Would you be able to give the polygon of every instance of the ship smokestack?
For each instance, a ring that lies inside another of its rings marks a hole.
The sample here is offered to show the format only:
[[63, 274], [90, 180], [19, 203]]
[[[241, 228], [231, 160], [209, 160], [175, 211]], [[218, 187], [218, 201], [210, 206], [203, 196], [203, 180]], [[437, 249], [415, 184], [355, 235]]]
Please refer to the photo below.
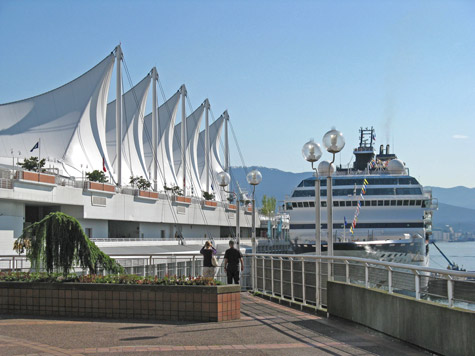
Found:
[[384, 145], [381, 144], [380, 147], [380, 154], [384, 154]]
[[390, 150], [390, 146], [388, 143], [386, 146], [386, 153], [387, 155], [391, 152], [389, 152]]

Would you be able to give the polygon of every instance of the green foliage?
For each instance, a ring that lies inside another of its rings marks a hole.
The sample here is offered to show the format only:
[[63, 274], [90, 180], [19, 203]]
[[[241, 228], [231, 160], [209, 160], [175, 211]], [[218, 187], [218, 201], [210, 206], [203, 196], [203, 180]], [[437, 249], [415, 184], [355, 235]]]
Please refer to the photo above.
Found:
[[58, 273], [44, 273], [16, 272], [0, 272], [0, 282], [36, 282], [57, 283], [68, 282], [91, 283], [116, 284], [143, 285], [221, 285], [221, 282], [209, 277], [173, 276], [166, 276], [162, 279], [155, 276], [121, 275], [83, 275], [79, 276], [74, 274], [70, 274], [66, 276]]
[[33, 268], [44, 267], [48, 273], [61, 269], [63, 276], [67, 276], [73, 266], [78, 264], [84, 268], [89, 268], [91, 272], [96, 273], [98, 265], [112, 273], [119, 273], [123, 272], [123, 268], [107, 255], [100, 250], [85, 234], [79, 222], [74, 218], [59, 212], [52, 212], [40, 221], [35, 223], [24, 229], [23, 234], [14, 242], [14, 248], [19, 254], [26, 250], [27, 258], [31, 261]]
[[135, 186], [139, 189], [142, 190], [146, 190], [150, 188], [151, 186], [151, 182], [150, 182], [144, 178], [142, 176], [138, 177], [131, 176], [130, 179], [129, 183], [133, 186]]
[[[41, 167], [39, 168], [43, 168], [45, 165], [45, 159], [41, 159], [39, 163], [39, 164], [38, 163], [38, 157], [31, 156], [29, 159], [25, 158], [23, 162], [19, 162], [18, 165], [24, 169], [29, 171], [33, 171], [37, 172], [38, 170], [38, 165]], [[42, 172], [45, 170], [41, 170]]]
[[206, 191], [202, 191], [203, 197], [206, 200], [214, 200], [215, 198], [215, 194], [210, 193]]
[[174, 186], [168, 187], [165, 183], [164, 188], [168, 193], [168, 191], [175, 195], [182, 196], [183, 196], [183, 190], [178, 187], [179, 186]]
[[86, 173], [86, 176], [89, 181], [96, 182], [104, 183], [108, 182], [108, 178], [106, 177], [104, 172], [100, 170], [94, 170], [94, 171]]
[[267, 197], [265, 194], [262, 199], [262, 204], [261, 213], [267, 216], [271, 216], [274, 212], [275, 214], [276, 204], [276, 198], [274, 197]]

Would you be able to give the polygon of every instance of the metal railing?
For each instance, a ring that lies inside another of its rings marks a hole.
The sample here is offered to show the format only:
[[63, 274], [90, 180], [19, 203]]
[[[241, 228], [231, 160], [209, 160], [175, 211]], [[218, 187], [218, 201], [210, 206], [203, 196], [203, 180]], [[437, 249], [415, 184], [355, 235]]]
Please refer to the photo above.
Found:
[[475, 273], [455, 271], [431, 268], [414, 265], [393, 263], [358, 258], [337, 256], [329, 257], [325, 256], [303, 255], [251, 254], [255, 259], [254, 284], [257, 290], [270, 295], [318, 307], [327, 306], [327, 280], [333, 280], [378, 289], [384, 290], [391, 294], [399, 294], [411, 296], [418, 300], [423, 299], [445, 304], [451, 307], [455, 306], [475, 310]]
[[[255, 290], [269, 295], [320, 308], [327, 305], [327, 280], [333, 280], [370, 288], [383, 290], [391, 294], [400, 294], [413, 297], [418, 300], [428, 300], [454, 307], [475, 310], [475, 273], [431, 268], [413, 265], [392, 263], [359, 258], [336, 256], [332, 257], [309, 255], [264, 254], [246, 254], [244, 258], [244, 271], [241, 276], [241, 285], [243, 290], [252, 289], [253, 284]], [[187, 276], [195, 276], [202, 275], [203, 258], [199, 253], [167, 253], [165, 254], [122, 254], [112, 255], [124, 268], [126, 273], [148, 276], [164, 277], [168, 275]], [[0, 270], [30, 271], [30, 264], [25, 256], [9, 255], [0, 257]], [[223, 264], [223, 254], [217, 256], [219, 266], [216, 267], [215, 278], [226, 284], [226, 275]], [[77, 267], [74, 272], [81, 274], [88, 271]], [[254, 259], [254, 273], [251, 273], [252, 259]], [[100, 274], [107, 274], [104, 270]]]

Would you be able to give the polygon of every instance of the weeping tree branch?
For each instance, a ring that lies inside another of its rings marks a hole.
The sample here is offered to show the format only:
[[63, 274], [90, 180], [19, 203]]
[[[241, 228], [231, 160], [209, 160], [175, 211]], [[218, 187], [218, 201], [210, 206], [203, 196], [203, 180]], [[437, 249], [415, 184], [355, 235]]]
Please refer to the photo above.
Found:
[[96, 274], [98, 265], [111, 273], [123, 273], [123, 268], [113, 259], [103, 252], [87, 237], [78, 221], [72, 217], [60, 212], [54, 212], [49, 214], [40, 221], [35, 223], [24, 229], [23, 234], [14, 242], [14, 249], [19, 253], [26, 251], [27, 256], [34, 268], [38, 268], [42, 263], [47, 272], [51, 273], [56, 269], [60, 269], [65, 277], [74, 265], [79, 265], [84, 268], [89, 268], [90, 272]]

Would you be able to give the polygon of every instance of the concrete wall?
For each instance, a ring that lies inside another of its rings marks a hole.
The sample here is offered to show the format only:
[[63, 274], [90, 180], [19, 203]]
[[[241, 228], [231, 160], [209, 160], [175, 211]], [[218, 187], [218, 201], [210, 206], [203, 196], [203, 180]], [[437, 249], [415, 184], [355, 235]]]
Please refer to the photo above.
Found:
[[427, 301], [418, 301], [413, 298], [338, 282], [328, 282], [328, 314], [350, 320], [419, 346], [430, 351], [446, 355], [475, 355], [475, 312], [456, 308], [451, 308]]

